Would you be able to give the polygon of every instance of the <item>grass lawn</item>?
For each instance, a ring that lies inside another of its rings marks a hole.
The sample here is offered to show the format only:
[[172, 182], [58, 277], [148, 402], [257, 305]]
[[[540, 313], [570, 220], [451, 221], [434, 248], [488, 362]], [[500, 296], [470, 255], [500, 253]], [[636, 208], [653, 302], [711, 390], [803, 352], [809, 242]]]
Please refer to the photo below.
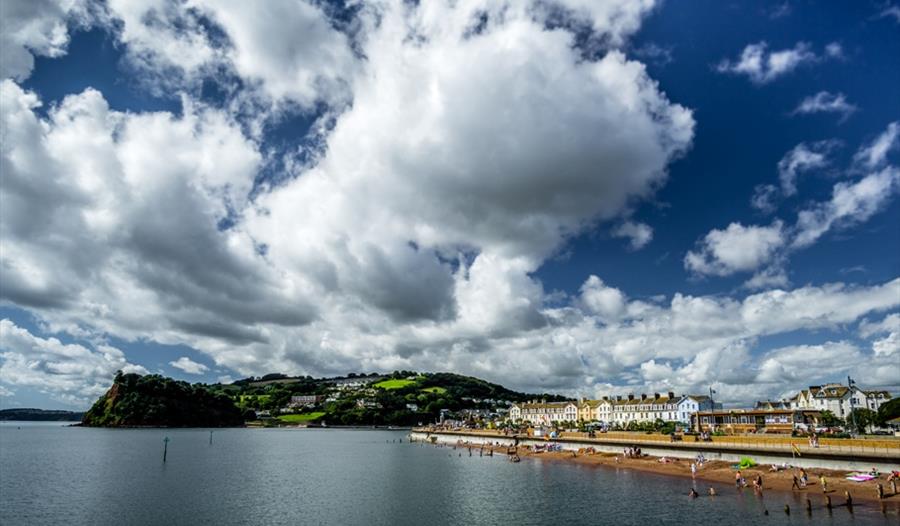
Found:
[[281, 415], [276, 418], [286, 423], [305, 423], [310, 422], [316, 420], [320, 418], [326, 414], [325, 412], [310, 412], [312, 413], [291, 414], [285, 415]]
[[436, 386], [432, 386], [434, 387], [430, 387], [422, 389], [422, 391], [430, 393], [441, 394], [442, 394], [446, 393], [446, 389], [442, 387]]
[[245, 406], [249, 405], [254, 406], [258, 404], [266, 403], [270, 399], [270, 395], [240, 395], [239, 405]]
[[396, 379], [389, 379], [377, 383], [372, 386], [378, 388], [386, 389], [387, 390], [403, 388], [416, 383], [414, 380]]

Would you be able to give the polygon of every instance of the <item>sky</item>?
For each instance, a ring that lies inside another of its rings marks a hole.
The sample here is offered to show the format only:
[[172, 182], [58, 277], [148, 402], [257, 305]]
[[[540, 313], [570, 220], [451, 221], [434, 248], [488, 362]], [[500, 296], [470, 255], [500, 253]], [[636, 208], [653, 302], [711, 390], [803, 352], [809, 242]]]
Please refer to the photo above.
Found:
[[900, 390], [900, 4], [882, 1], [681, 2], [648, 0], [273, 1], [249, 4], [212, 0], [107, 0], [10, 0], [0, 7], [0, 407], [86, 408], [107, 389], [117, 370], [212, 383], [275, 372], [313, 376], [396, 370], [447, 371], [473, 375], [511, 388], [589, 397], [644, 392], [707, 393], [732, 406], [785, 397], [806, 386], [853, 377], [862, 388]]

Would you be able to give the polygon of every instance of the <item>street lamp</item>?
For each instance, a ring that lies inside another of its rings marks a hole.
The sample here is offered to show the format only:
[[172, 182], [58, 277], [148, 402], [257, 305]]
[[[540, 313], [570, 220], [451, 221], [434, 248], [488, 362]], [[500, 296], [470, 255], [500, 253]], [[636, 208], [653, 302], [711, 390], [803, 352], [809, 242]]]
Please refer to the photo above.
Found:
[[850, 396], [850, 414], [852, 425], [854, 432], [853, 434], [855, 435], [857, 430], [856, 421], [854, 411], [854, 395], [853, 388], [855, 384], [854, 380], [848, 375], [848, 388]]

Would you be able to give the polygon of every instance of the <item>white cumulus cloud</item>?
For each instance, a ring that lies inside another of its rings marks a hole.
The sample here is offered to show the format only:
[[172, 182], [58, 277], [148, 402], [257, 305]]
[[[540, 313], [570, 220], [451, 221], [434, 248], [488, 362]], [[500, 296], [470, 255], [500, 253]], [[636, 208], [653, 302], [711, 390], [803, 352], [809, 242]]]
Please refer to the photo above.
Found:
[[834, 227], [861, 223], [867, 220], [885, 206], [897, 190], [900, 183], [900, 170], [894, 167], [887, 167], [879, 171], [868, 175], [856, 182], [841, 182], [834, 186], [831, 199], [799, 212], [796, 227], [797, 232], [792, 242], [792, 247], [804, 247], [812, 244]]
[[169, 365], [182, 371], [188, 374], [199, 375], [209, 370], [209, 367], [201, 363], [196, 362], [185, 356], [182, 356], [176, 360], [169, 362]]
[[88, 4], [79, 0], [37, 0], [17, 1], [13, 0], [0, 2], [0, 80], [7, 78], [23, 81], [29, 77], [33, 69], [35, 56], [56, 57], [64, 55], [69, 41], [69, 24], [82, 25], [90, 23]]
[[889, 153], [897, 149], [900, 144], [900, 122], [895, 121], [890, 123], [886, 129], [868, 144], [860, 148], [854, 156], [854, 161], [868, 169], [874, 169], [879, 167], [884, 164], [887, 159]]
[[840, 45], [836, 43], [828, 44], [823, 55], [819, 55], [814, 52], [811, 45], [805, 42], [798, 42], [793, 48], [776, 51], [769, 51], [767, 42], [762, 41], [758, 43], [747, 45], [736, 60], [723, 59], [715, 68], [720, 72], [746, 76], [753, 82], [757, 84], [765, 84], [793, 71], [802, 65], [816, 63], [828, 58], [838, 58], [843, 54]]
[[842, 93], [838, 93], [834, 94], [827, 91], [821, 91], [813, 95], [807, 96], [800, 102], [793, 112], [793, 114], [835, 113], [841, 115], [841, 120], [844, 120], [857, 110], [857, 106], [847, 101], [846, 96]]
[[732, 223], [725, 230], [713, 229], [700, 241], [697, 250], [688, 252], [684, 261], [686, 269], [696, 273], [725, 276], [738, 272], [754, 270], [770, 262], [786, 241], [782, 222], [777, 221], [768, 226], [745, 226], [739, 223]]
[[626, 221], [613, 229], [611, 234], [615, 237], [629, 239], [629, 246], [630, 250], [635, 251], [639, 250], [648, 244], [653, 239], [653, 229], [649, 225], [640, 222]]
[[797, 179], [802, 173], [826, 167], [830, 161], [828, 156], [835, 148], [839, 146], [839, 142], [832, 140], [825, 140], [812, 143], [800, 143], [785, 154], [778, 164], [779, 178], [783, 195], [790, 196], [797, 193]]
[[34, 335], [6, 318], [0, 321], [0, 378], [7, 384], [32, 388], [44, 393], [63, 403], [83, 406], [88, 405], [108, 389], [117, 370], [147, 374], [146, 368], [128, 363], [122, 350], [103, 344], [96, 345], [93, 349], [77, 344], [66, 344], [55, 338], [42, 338]]

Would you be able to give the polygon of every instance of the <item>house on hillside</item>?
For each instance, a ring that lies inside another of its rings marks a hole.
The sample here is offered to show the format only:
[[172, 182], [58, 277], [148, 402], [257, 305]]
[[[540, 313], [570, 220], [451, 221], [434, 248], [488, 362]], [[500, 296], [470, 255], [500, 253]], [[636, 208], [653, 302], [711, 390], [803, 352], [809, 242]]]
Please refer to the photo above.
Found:
[[321, 395], [295, 395], [291, 397], [287, 407], [293, 409], [314, 406], [324, 400], [325, 397]]

